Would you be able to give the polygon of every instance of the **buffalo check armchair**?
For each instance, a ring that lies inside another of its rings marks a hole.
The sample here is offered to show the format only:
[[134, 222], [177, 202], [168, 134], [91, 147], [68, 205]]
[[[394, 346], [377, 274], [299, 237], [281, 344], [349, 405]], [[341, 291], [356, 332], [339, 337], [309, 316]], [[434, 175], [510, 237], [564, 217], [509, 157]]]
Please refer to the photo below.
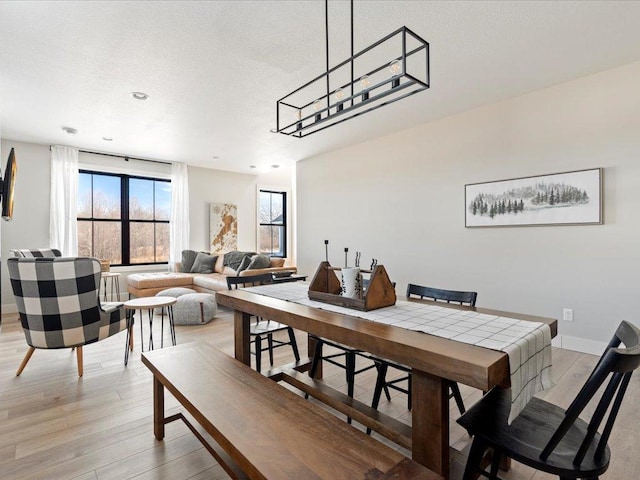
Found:
[[[83, 257], [25, 257], [21, 258], [9, 258], [7, 262], [11, 282], [21, 322], [29, 348], [16, 374], [21, 374], [36, 348], [47, 349], [76, 348], [79, 377], [83, 375], [82, 347], [109, 337], [126, 329], [127, 325], [123, 303], [100, 303], [99, 296], [101, 269], [99, 261], [95, 258]], [[130, 344], [124, 348], [131, 348]]]

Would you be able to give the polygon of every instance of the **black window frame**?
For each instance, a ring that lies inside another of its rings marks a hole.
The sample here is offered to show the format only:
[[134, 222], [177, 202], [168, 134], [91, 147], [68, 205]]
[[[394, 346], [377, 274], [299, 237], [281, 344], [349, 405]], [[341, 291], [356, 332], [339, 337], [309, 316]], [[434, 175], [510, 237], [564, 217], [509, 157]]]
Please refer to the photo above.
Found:
[[[274, 226], [283, 228], [283, 239], [281, 253], [273, 254], [273, 248], [269, 256], [275, 258], [287, 258], [288, 230], [288, 219], [287, 212], [288, 208], [287, 199], [287, 191], [259, 188], [258, 190], [258, 228], [265, 226]], [[282, 220], [282, 224], [278, 223], [268, 223], [260, 222], [260, 196], [262, 193], [277, 194], [282, 195], [282, 203], [283, 207]], [[257, 250], [260, 250], [260, 238], [259, 240], [260, 231], [257, 232], [258, 240]]]
[[[115, 177], [120, 179], [120, 190], [121, 194], [120, 203], [120, 219], [95, 218], [91, 217], [77, 217], [77, 221], [106, 222], [119, 222], [121, 225], [121, 254], [122, 262], [118, 264], [110, 264], [113, 266], [134, 266], [157, 265], [168, 265], [169, 261], [161, 262], [153, 262], [131, 263], [130, 246], [130, 227], [132, 223], [170, 224], [170, 220], [144, 220], [137, 219], [131, 220], [129, 217], [129, 181], [133, 179], [148, 180], [156, 182], [162, 182], [171, 183], [170, 179], [133, 175], [92, 170], [80, 169], [79, 174], [101, 175]], [[92, 180], [91, 194], [91, 211], [93, 216], [93, 182]], [[153, 206], [154, 216], [155, 214], [155, 186], [154, 184]], [[154, 227], [154, 250], [156, 245], [156, 231]], [[93, 251], [93, 235], [92, 237], [92, 253]]]

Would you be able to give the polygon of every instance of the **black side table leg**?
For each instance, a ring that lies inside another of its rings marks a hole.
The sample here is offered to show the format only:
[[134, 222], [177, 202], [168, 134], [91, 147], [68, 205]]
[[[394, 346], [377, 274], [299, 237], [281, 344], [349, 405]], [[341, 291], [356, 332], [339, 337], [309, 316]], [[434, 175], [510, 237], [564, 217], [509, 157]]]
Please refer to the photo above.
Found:
[[170, 330], [172, 341], [172, 343], [175, 347], [176, 343], [176, 339], [175, 328], [173, 312], [173, 307], [171, 304], [167, 309], [168, 311]]

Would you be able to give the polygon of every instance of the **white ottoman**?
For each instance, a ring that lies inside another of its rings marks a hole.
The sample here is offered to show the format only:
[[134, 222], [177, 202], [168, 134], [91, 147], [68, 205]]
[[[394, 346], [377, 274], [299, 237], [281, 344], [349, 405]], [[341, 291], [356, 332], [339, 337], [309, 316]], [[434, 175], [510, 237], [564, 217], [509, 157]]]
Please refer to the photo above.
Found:
[[214, 295], [203, 293], [196, 293], [194, 290], [186, 288], [172, 288], [158, 292], [157, 296], [168, 296], [177, 298], [177, 302], [173, 307], [174, 324], [179, 325], [198, 325], [205, 324], [214, 318], [217, 313], [217, 306]]

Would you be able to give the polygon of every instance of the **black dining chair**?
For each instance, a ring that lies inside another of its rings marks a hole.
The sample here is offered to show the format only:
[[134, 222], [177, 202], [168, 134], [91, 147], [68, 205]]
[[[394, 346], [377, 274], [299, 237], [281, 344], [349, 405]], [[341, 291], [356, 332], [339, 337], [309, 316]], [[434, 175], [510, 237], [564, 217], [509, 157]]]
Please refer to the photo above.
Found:
[[[390, 400], [389, 389], [393, 389], [399, 391], [408, 395], [408, 409], [411, 410], [411, 373], [408, 367], [383, 359], [374, 358], [378, 372], [371, 408], [377, 409], [380, 399], [382, 391], [384, 390], [388, 401]], [[446, 290], [428, 287], [412, 284], [408, 284], [406, 294], [407, 298], [415, 297], [424, 298], [451, 303], [451, 302], [462, 305], [475, 306], [477, 298], [477, 292]], [[453, 397], [461, 414], [465, 413], [465, 407], [458, 384], [450, 380], [449, 384], [450, 392], [449, 399]], [[405, 375], [390, 381], [386, 378], [389, 366], [407, 373]], [[407, 381], [407, 388], [397, 385]]]
[[[259, 317], [256, 317], [256, 322], [250, 326], [250, 335], [254, 340], [255, 350], [250, 352], [256, 356], [256, 370], [261, 373], [261, 366], [262, 352], [268, 351], [269, 355], [270, 365], [273, 366], [273, 350], [279, 347], [290, 345], [296, 361], [300, 361], [300, 357], [293, 328], [280, 323]], [[273, 283], [273, 277], [271, 273], [249, 276], [228, 276], [227, 281], [228, 289], [231, 290], [246, 287], [265, 285]], [[274, 338], [273, 334], [281, 331], [287, 331], [289, 339], [288, 341]], [[267, 346], [263, 346], [262, 339], [266, 336], [267, 342]]]
[[[479, 473], [491, 479], [498, 479], [497, 474], [500, 458], [506, 456], [533, 468], [557, 476], [562, 480], [575, 479], [597, 479], [607, 470], [610, 459], [610, 450], [607, 443], [633, 372], [640, 364], [640, 330], [631, 323], [622, 321], [593, 371], [569, 407], [565, 410], [544, 400], [534, 397], [509, 426], [507, 420], [510, 412], [511, 400], [510, 390], [496, 387], [475, 404], [457, 421], [474, 437], [463, 478], [469, 480], [476, 478]], [[481, 470], [480, 465], [486, 448], [493, 448], [493, 456], [489, 473]], [[598, 394], [599, 400], [588, 422], [578, 417]], [[608, 411], [609, 413], [602, 432], [597, 432]], [[600, 390], [608, 379], [607, 387]]]

